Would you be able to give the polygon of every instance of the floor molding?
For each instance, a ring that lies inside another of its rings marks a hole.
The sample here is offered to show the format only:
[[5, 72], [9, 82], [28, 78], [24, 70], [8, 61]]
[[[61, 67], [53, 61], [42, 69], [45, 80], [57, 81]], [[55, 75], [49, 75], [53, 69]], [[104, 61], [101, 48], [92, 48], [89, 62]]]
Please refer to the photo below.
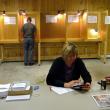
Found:
[[106, 56], [108, 57], [106, 58], [110, 58], [110, 54]]

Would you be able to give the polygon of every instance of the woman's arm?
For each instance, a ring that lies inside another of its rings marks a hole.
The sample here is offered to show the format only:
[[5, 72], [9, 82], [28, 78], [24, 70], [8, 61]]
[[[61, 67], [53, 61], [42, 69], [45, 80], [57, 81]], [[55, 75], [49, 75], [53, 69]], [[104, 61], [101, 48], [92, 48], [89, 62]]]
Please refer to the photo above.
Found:
[[54, 61], [51, 67], [47, 76], [46, 81], [48, 85], [51, 85], [59, 87], [64, 87], [64, 82], [60, 80], [59, 80], [61, 76], [62, 75], [58, 75], [62, 73], [58, 72], [61, 70], [59, 69], [62, 69], [61, 65], [58, 59]]
[[79, 59], [79, 71], [81, 74], [82, 79], [83, 79], [85, 84], [88, 83], [92, 84], [91, 83], [92, 79], [90, 74], [87, 69], [85, 65], [81, 59]]

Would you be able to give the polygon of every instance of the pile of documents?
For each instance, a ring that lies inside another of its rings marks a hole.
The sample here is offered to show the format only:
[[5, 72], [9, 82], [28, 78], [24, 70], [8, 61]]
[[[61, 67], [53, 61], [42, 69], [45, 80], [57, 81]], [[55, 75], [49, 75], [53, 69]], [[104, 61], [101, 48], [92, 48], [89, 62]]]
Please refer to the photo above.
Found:
[[12, 91], [14, 91], [25, 90], [27, 85], [26, 84], [25, 82], [16, 82], [18, 83], [13, 83], [11, 86]]
[[10, 84], [0, 84], [0, 98], [3, 98], [7, 97], [10, 86]]
[[30, 99], [32, 91], [31, 88], [30, 83], [24, 82], [16, 82], [12, 84], [11, 85], [8, 92], [8, 96], [6, 97], [6, 101], [19, 100], [26, 100]]
[[15, 82], [11, 84], [0, 84], [0, 98], [6, 98], [6, 101], [21, 100], [29, 100], [31, 96], [32, 92], [32, 89], [29, 82]]

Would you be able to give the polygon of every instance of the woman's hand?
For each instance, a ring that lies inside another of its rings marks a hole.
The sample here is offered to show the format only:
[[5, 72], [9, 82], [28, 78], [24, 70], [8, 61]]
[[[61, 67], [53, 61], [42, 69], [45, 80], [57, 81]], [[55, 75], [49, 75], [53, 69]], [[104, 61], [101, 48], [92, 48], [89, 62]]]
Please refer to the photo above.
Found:
[[64, 83], [64, 87], [66, 88], [70, 88], [74, 86], [75, 85], [81, 81], [78, 80], [73, 80], [67, 83]]
[[86, 82], [82, 87], [83, 90], [87, 90], [87, 91], [91, 88], [91, 84], [88, 82]]

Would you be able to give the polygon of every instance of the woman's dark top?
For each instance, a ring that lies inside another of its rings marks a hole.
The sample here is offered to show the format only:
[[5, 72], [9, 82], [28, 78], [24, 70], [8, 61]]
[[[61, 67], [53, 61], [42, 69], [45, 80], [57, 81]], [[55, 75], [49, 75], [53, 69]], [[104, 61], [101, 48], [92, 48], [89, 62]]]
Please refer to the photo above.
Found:
[[92, 79], [91, 80], [91, 76], [86, 68], [85, 64], [83, 62], [80, 58], [76, 58], [75, 62], [73, 63], [71, 68], [67, 68], [67, 67], [62, 57], [60, 57], [56, 59], [55, 60], [52, 65], [47, 76], [46, 81], [48, 85], [51, 85], [59, 87], [64, 87], [64, 83], [67, 82], [71, 81], [72, 80], [78, 80], [80, 77], [81, 76], [84, 81], [84, 83], [88, 82], [91, 83]]

